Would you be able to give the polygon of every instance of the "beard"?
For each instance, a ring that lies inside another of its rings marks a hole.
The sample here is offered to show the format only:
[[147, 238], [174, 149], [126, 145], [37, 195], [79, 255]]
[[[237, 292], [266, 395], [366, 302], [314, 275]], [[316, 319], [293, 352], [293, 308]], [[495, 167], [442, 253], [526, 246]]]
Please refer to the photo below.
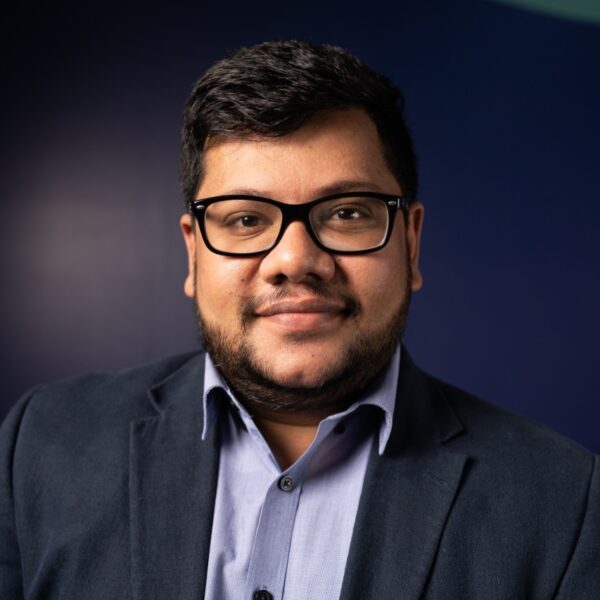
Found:
[[[337, 361], [329, 366], [327, 374], [319, 383], [309, 387], [293, 387], [279, 383], [269, 371], [266, 357], [261, 361], [255, 350], [246, 340], [245, 334], [256, 317], [255, 310], [261, 303], [278, 300], [292, 295], [285, 284], [268, 297], [247, 299], [242, 306], [240, 335], [230, 336], [218, 325], [210, 323], [203, 317], [197, 294], [195, 294], [195, 308], [202, 346], [209, 354], [214, 364], [237, 398], [251, 414], [265, 411], [283, 414], [332, 414], [343, 410], [349, 406], [375, 382], [388, 365], [404, 333], [411, 296], [411, 274], [410, 265], [407, 260], [404, 294], [395, 313], [381, 329], [365, 332], [356, 327], [355, 337], [343, 350]], [[316, 280], [294, 285], [294, 290], [299, 287], [317, 297], [341, 300], [346, 308], [343, 318], [356, 319], [362, 312], [361, 304], [356, 297], [333, 289], [329, 284]], [[288, 341], [299, 344], [311, 335], [296, 334], [288, 336]]]

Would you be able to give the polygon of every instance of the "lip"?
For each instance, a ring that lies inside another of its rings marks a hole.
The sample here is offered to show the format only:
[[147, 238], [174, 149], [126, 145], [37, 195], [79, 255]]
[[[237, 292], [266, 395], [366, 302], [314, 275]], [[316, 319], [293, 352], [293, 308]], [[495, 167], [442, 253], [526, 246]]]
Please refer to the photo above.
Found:
[[292, 298], [276, 301], [265, 306], [256, 311], [257, 316], [262, 317], [269, 317], [278, 315], [289, 314], [324, 313], [342, 313], [346, 312], [347, 308], [345, 304], [338, 301], [320, 298], [310, 297], [305, 298]]
[[273, 302], [259, 309], [256, 314], [264, 322], [281, 329], [296, 333], [322, 330], [332, 326], [336, 326], [347, 313], [348, 309], [345, 303], [333, 300], [312, 297], [310, 298], [289, 298]]

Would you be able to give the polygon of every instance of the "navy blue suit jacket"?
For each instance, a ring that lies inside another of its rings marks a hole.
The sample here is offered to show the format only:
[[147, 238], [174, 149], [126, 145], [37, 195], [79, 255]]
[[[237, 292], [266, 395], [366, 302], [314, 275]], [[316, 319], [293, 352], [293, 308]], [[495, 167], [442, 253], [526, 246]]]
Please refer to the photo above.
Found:
[[[123, 600], [199, 600], [203, 599], [218, 467], [218, 427], [204, 443], [200, 438], [202, 424], [203, 354], [171, 358], [146, 367], [110, 375], [90, 376], [35, 389], [17, 404], [3, 425], [0, 436], [0, 599]], [[598, 457], [554, 433], [485, 403], [422, 373], [404, 352], [392, 434], [384, 455], [371, 454], [341, 592], [344, 600], [374, 599], [483, 600], [529, 599], [596, 600], [600, 599], [600, 471]]]

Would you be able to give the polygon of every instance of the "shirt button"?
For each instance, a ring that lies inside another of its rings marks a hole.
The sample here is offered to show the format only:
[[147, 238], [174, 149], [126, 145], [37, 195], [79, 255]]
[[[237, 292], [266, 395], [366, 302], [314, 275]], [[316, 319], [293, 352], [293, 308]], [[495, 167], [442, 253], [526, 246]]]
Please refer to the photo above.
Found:
[[253, 595], [253, 600], [273, 600], [273, 596], [269, 591], [265, 590], [256, 590]]
[[278, 483], [279, 488], [283, 491], [288, 492], [292, 491], [294, 487], [294, 482], [292, 478], [288, 475], [281, 477]]

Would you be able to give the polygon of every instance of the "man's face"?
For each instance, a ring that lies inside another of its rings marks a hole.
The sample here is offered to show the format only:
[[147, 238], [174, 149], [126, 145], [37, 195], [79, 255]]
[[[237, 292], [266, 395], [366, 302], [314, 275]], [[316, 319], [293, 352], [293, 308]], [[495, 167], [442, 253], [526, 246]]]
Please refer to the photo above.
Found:
[[[339, 378], [348, 368], [349, 355], [354, 355], [353, 371], [360, 367], [360, 352], [372, 355], [383, 339], [399, 328], [411, 293], [421, 287], [422, 278], [418, 268], [418, 256], [423, 210], [419, 203], [411, 205], [407, 227], [401, 214], [397, 215], [390, 242], [382, 249], [371, 254], [343, 256], [321, 250], [313, 242], [302, 223], [292, 221], [276, 248], [259, 257], [231, 257], [218, 255], [208, 250], [190, 215], [183, 215], [181, 223], [189, 260], [189, 271], [184, 287], [186, 295], [195, 299], [209, 349], [218, 347], [217, 362], [225, 363], [232, 357], [243, 356], [260, 378], [286, 388], [315, 389]], [[228, 194], [251, 194], [293, 204], [304, 203], [329, 193], [349, 191], [372, 191], [400, 195], [402, 190], [387, 166], [375, 125], [364, 111], [353, 109], [322, 114], [297, 131], [280, 138], [261, 138], [248, 140], [214, 139], [205, 152], [205, 175], [197, 192], [197, 199]], [[226, 377], [234, 377], [235, 365], [222, 368]], [[375, 357], [380, 364], [389, 357]]]

